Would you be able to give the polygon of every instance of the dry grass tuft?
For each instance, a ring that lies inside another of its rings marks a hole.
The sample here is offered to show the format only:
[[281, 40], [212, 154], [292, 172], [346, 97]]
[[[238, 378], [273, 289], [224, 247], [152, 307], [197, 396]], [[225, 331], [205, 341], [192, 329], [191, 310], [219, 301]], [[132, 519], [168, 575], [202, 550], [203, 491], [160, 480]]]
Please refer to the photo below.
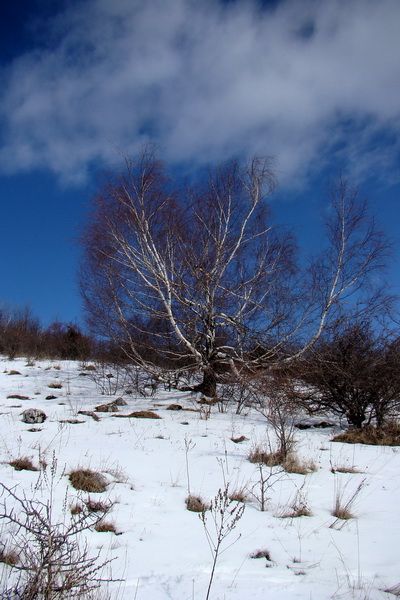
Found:
[[77, 503], [70, 506], [70, 513], [73, 515], [78, 515], [82, 513], [83, 512], [83, 508], [81, 504], [80, 504]]
[[300, 474], [305, 475], [311, 472], [314, 472], [318, 469], [313, 461], [301, 461], [296, 454], [290, 452], [282, 464], [283, 468], [287, 473]]
[[400, 597], [400, 584], [399, 584], [390, 588], [383, 590], [385, 592], [393, 595], [397, 597]]
[[268, 550], [264, 549], [265, 550], [258, 550], [250, 554], [250, 558], [255, 559], [265, 558], [266, 560], [271, 561], [271, 558], [270, 553]]
[[11, 394], [7, 396], [7, 399], [12, 399], [25, 400], [29, 400], [30, 398], [26, 396], [17, 394]]
[[331, 471], [333, 474], [337, 473], [341, 473], [354, 474], [361, 473], [363, 472], [359, 470], [354, 467], [355, 466], [345, 466], [331, 467]]
[[56, 383], [50, 383], [48, 386], [48, 388], [55, 389], [60, 389], [62, 388], [62, 384], [60, 383], [58, 383], [54, 382]]
[[86, 507], [90, 513], [99, 513], [97, 512], [108, 513], [111, 509], [114, 503], [110, 502], [107, 502], [97, 501], [89, 498], [85, 503]]
[[19, 371], [15, 370], [10, 370], [8, 373], [8, 375], [21, 375], [21, 373]]
[[27, 470], [28, 471], [38, 471], [39, 469], [33, 465], [32, 461], [28, 458], [26, 457], [22, 457], [8, 463], [11, 466], [17, 471]]
[[233, 501], [244, 503], [248, 501], [248, 498], [246, 493], [244, 489], [236, 489], [238, 490], [234, 490], [230, 495], [229, 493], [229, 498], [232, 502]]
[[248, 456], [248, 459], [251, 463], [264, 464], [267, 466], [272, 467], [277, 466], [282, 464], [284, 460], [284, 457], [281, 452], [268, 452], [264, 449], [257, 445], [255, 448], [251, 450]]
[[99, 522], [95, 524], [94, 529], [95, 531], [103, 533], [104, 532], [108, 532], [112, 533], [117, 534], [117, 531], [115, 526], [113, 522], [107, 521], [99, 521]]
[[85, 491], [91, 493], [101, 493], [106, 491], [107, 487], [107, 482], [105, 478], [101, 473], [97, 472], [87, 469], [78, 469], [70, 472], [69, 479], [71, 484], [75, 489]]
[[361, 481], [355, 490], [348, 498], [345, 502], [344, 497], [344, 492], [340, 487], [336, 490], [334, 506], [332, 511], [332, 515], [341, 520], [347, 520], [355, 518], [355, 516], [352, 512], [352, 508], [356, 499], [364, 486], [365, 480]]
[[308, 506], [304, 503], [298, 503], [300, 504], [295, 504], [290, 507], [289, 506], [289, 510], [283, 511], [282, 514], [277, 515], [278, 517], [283, 519], [288, 518], [308, 517], [312, 516], [312, 513]]
[[162, 417], [153, 411], [147, 410], [142, 410], [138, 411], [135, 411], [127, 415], [117, 415], [117, 416], [130, 418], [134, 418], [155, 419], [161, 419]]
[[210, 508], [209, 505], [204, 502], [199, 496], [189, 495], [186, 500], [186, 504], [187, 510], [199, 513], [204, 512]]
[[5, 548], [1, 548], [3, 549], [0, 549], [0, 563], [2, 563], [9, 566], [16, 566], [19, 562], [19, 557], [15, 550], [6, 550]]
[[339, 499], [337, 497], [334, 508], [332, 511], [332, 515], [341, 520], [347, 520], [355, 518], [355, 515], [345, 506], [347, 505], [342, 505]]
[[237, 437], [233, 437], [229, 438], [235, 443], [240, 443], [249, 439], [243, 435], [241, 436]]
[[360, 429], [350, 429], [334, 437], [332, 441], [355, 444], [356, 443], [371, 445], [400, 446], [400, 423], [392, 422], [381, 428], [371, 426], [367, 426]]

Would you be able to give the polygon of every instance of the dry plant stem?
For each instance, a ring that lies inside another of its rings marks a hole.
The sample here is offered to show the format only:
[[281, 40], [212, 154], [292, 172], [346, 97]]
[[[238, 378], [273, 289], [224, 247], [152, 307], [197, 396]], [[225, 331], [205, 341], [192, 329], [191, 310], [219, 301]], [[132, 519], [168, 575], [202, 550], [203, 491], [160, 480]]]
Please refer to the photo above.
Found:
[[189, 440], [186, 436], [184, 440], [185, 448], [185, 461], [186, 467], [187, 485], [187, 489], [189, 497], [191, 495], [190, 486], [190, 481], [189, 460], [189, 451], [194, 448], [196, 444], [190, 439]]
[[[217, 561], [220, 554], [230, 547], [229, 545], [222, 550], [222, 544], [227, 537], [235, 528], [238, 522], [243, 515], [245, 509], [245, 505], [231, 500], [229, 496], [229, 485], [224, 488], [219, 490], [212, 502], [208, 514], [204, 510], [199, 516], [202, 521], [213, 559], [209, 581], [205, 600], [209, 600], [212, 585], [215, 573]], [[210, 531], [207, 522], [208, 515], [211, 515], [214, 532]]]

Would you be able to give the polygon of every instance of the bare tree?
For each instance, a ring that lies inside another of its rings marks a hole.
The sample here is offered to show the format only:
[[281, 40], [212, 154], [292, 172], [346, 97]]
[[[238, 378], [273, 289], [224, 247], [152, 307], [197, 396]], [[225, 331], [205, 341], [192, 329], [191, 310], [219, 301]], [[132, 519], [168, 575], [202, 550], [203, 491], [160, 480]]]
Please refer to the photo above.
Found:
[[40, 348], [42, 329], [38, 319], [33, 314], [30, 308], [26, 307], [17, 307], [13, 308], [7, 307], [0, 308], [0, 352], [6, 354], [11, 359], [22, 353], [31, 356], [35, 356], [38, 352]]
[[218, 373], [228, 370], [239, 378], [241, 371], [289, 356], [297, 357], [315, 343], [328, 323], [330, 315], [339, 316], [340, 301], [358, 292], [357, 312], [363, 310], [360, 292], [374, 269], [379, 265], [387, 247], [373, 224], [367, 224], [365, 206], [357, 201], [357, 193], [350, 193], [345, 182], [341, 184], [330, 224], [331, 249], [305, 273], [296, 266], [296, 249], [293, 237], [284, 229], [273, 224], [267, 202], [276, 185], [270, 159], [255, 158], [244, 168], [234, 161], [211, 172], [206, 182], [194, 188], [176, 189], [168, 179], [165, 168], [157, 159], [152, 149], [147, 148], [135, 159], [126, 161], [124, 172], [110, 178], [95, 198], [92, 219], [83, 238], [84, 259], [81, 284], [89, 321], [96, 332], [117, 342], [130, 359], [160, 378], [165, 368], [197, 370], [203, 372], [203, 381], [197, 388], [207, 395], [215, 396]]

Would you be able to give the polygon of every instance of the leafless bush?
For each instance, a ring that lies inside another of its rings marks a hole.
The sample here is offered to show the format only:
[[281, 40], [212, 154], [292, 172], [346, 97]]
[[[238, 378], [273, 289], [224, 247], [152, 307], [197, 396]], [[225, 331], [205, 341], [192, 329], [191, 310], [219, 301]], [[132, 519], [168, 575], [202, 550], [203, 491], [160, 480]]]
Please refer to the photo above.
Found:
[[113, 361], [106, 358], [104, 359], [99, 359], [90, 364], [90, 368], [85, 368], [85, 373], [88, 378], [93, 381], [102, 395], [114, 395], [122, 393], [126, 387], [132, 383], [130, 369], [128, 366], [122, 363]]
[[309, 385], [309, 404], [320, 409], [326, 409], [346, 418], [350, 425], [359, 429], [365, 424], [369, 425], [375, 421], [376, 425], [381, 428], [392, 418], [396, 418], [400, 410], [400, 339], [394, 332], [386, 331], [377, 332], [373, 321], [365, 320], [349, 325], [339, 326], [315, 347], [303, 365], [303, 378]]
[[103, 569], [112, 561], [99, 561], [99, 554], [91, 554], [87, 545], [82, 539], [84, 532], [95, 526], [98, 520], [97, 516], [84, 510], [78, 514], [68, 515], [65, 502], [62, 514], [57, 517], [53, 500], [55, 469], [56, 462], [52, 463], [48, 500], [28, 499], [25, 495], [17, 494], [16, 489], [0, 483], [0, 517], [3, 521], [7, 536], [14, 548], [18, 548], [18, 554], [13, 558], [9, 551], [3, 551], [3, 559], [4, 568], [10, 569], [9, 576], [1, 577], [2, 591], [1, 598], [17, 598], [23, 600], [63, 600], [82, 599], [101, 587], [104, 580], [102, 576]]

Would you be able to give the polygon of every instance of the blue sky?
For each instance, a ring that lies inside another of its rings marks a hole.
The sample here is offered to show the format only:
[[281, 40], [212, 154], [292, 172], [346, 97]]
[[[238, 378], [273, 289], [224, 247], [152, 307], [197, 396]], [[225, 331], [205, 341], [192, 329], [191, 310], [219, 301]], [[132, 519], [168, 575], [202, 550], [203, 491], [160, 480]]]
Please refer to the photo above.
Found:
[[388, 274], [396, 291], [400, 292], [399, 232], [400, 196], [400, 1], [396, 0], [330, 0], [326, 2], [315, 0], [229, 0], [21, 0], [3, 3], [0, 9], [0, 194], [2, 233], [0, 239], [0, 304], [29, 305], [42, 322], [82, 320], [82, 311], [76, 283], [80, 252], [76, 243], [99, 172], [118, 163], [120, 153], [135, 153], [145, 141], [159, 143], [162, 156], [175, 168], [192, 172], [235, 155], [244, 160], [256, 153], [275, 156], [280, 187], [273, 206], [277, 221], [293, 226], [306, 250], [320, 245], [319, 227], [328, 202], [327, 192], [339, 170], [350, 176], [370, 200], [377, 218], [395, 242], [395, 257]]

